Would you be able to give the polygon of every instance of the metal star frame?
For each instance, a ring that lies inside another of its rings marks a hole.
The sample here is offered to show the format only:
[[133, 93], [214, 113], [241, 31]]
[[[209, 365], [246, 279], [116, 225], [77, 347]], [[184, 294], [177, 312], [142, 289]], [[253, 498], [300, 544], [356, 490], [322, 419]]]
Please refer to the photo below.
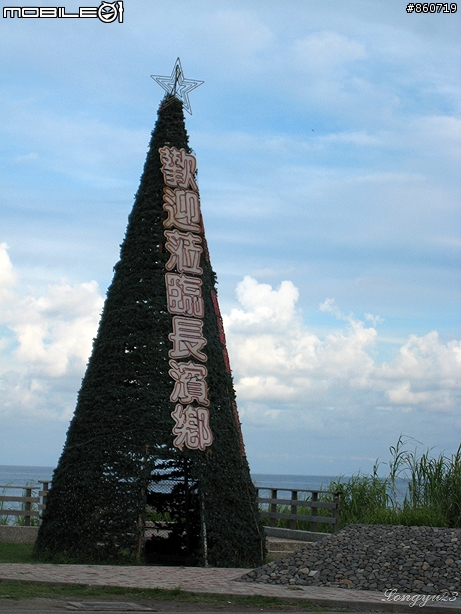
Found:
[[192, 112], [189, 97], [190, 92], [204, 83], [204, 81], [194, 80], [185, 78], [184, 75], [179, 57], [178, 57], [170, 77], [165, 76], [151, 75], [151, 76], [166, 92], [182, 102], [184, 108], [190, 115]]

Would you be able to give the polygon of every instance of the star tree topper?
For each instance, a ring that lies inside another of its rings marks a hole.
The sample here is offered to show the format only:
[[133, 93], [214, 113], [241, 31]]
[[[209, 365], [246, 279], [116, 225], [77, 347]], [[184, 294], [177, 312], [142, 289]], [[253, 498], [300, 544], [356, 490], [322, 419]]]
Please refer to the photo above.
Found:
[[184, 76], [179, 56], [178, 57], [170, 77], [165, 76], [151, 75], [151, 76], [166, 92], [182, 102], [184, 109], [190, 114], [192, 114], [189, 98], [189, 92], [203, 84], [205, 82], [197, 80], [187, 79]]

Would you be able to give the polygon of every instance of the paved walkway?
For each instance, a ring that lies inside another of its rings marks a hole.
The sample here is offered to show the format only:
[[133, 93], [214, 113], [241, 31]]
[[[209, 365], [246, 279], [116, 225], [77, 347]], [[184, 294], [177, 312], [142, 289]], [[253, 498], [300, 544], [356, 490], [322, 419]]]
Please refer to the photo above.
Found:
[[183, 590], [198, 594], [202, 593], [239, 596], [260, 595], [313, 603], [334, 608], [347, 608], [351, 610], [361, 610], [408, 611], [408, 608], [423, 606], [433, 614], [437, 612], [461, 614], [461, 586], [459, 597], [454, 601], [441, 602], [429, 601], [424, 605], [422, 594], [416, 603], [399, 601], [404, 596], [397, 593], [389, 597], [382, 593], [378, 592], [322, 587], [291, 587], [234, 581], [250, 570], [244, 569], [146, 566], [65, 565], [33, 564], [0, 564], [0, 581], [14, 581], [55, 584], [79, 584], [102, 587], [113, 586], [132, 588], [161, 588], [170, 589], [179, 587]]

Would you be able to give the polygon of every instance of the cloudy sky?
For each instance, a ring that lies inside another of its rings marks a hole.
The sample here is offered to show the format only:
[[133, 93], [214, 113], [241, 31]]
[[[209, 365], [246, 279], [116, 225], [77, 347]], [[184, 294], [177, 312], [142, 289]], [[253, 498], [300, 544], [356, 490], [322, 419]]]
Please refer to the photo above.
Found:
[[[78, 391], [139, 180], [162, 91], [149, 75], [169, 75], [179, 55], [186, 77], [206, 82], [191, 94], [193, 115], [186, 120], [191, 144], [197, 156], [202, 210], [224, 318], [248, 457], [252, 472], [335, 475], [370, 470], [375, 459], [389, 460], [388, 448], [403, 434], [421, 441], [421, 448], [452, 454], [460, 444], [461, 321], [460, 298], [461, 13], [407, 14], [405, 0], [126, 0], [123, 23], [103, 23], [97, 19], [2, 18], [0, 22], [0, 222], [0, 464], [55, 465], [60, 455]], [[78, 1], [66, 0], [67, 13], [78, 11]]]

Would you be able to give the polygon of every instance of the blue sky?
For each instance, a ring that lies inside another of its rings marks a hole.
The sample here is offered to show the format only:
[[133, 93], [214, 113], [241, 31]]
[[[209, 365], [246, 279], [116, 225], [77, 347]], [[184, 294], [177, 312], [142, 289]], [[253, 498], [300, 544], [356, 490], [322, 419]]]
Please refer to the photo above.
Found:
[[[179, 55], [186, 77], [206, 82], [191, 94], [193, 115], [186, 118], [191, 145], [197, 157], [202, 210], [224, 318], [250, 469], [260, 473], [336, 474], [370, 470], [376, 457], [386, 461], [401, 432], [438, 451], [455, 452], [460, 442], [461, 321], [460, 308], [461, 10], [454, 14], [408, 14], [401, 0], [174, 1], [126, 0], [123, 23], [105, 24], [96, 19], [0, 19], [0, 159], [0, 464], [54, 465], [59, 457], [98, 321], [138, 184], [162, 91], [149, 75], [170, 73]], [[64, 3], [68, 13], [79, 8], [75, 0]]]

